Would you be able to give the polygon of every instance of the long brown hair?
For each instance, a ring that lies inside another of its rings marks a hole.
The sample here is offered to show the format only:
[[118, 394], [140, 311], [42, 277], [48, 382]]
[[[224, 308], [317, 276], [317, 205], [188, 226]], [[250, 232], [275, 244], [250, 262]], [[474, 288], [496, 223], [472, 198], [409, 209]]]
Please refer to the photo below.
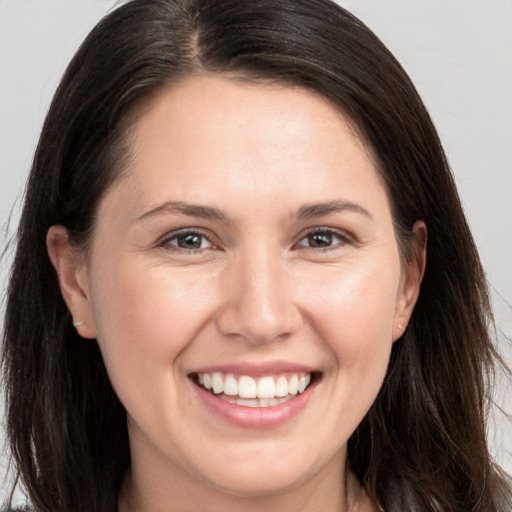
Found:
[[72, 60], [55, 95], [41, 134], [28, 183], [7, 299], [3, 354], [7, 397], [8, 433], [16, 466], [37, 512], [115, 512], [119, 487], [130, 460], [125, 411], [112, 389], [97, 344], [83, 343], [74, 330], [46, 251], [45, 238], [50, 225], [66, 225], [75, 243], [84, 246], [94, 234], [95, 213], [103, 195], [121, 173], [129, 153], [126, 140], [138, 103], [160, 88], [192, 73], [227, 73], [254, 80], [271, 80], [312, 89], [332, 102], [352, 120], [373, 153], [389, 195], [398, 243], [405, 258], [414, 223], [421, 218], [428, 226], [428, 263], [420, 295], [408, 329], [394, 346], [387, 375], [378, 398], [349, 441], [348, 465], [387, 512], [508, 511], [512, 508], [509, 483], [489, 457], [485, 434], [486, 389], [497, 358], [489, 332], [492, 319], [486, 281], [441, 144], [428, 114], [406, 73], [377, 37], [353, 15], [327, 0], [133, 0], [113, 11], [94, 28]]

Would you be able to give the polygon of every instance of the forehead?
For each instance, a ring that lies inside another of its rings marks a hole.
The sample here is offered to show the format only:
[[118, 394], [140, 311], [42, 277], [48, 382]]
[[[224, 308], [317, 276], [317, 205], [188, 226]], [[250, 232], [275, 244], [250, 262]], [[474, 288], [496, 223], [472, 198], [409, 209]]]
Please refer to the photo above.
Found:
[[178, 200], [185, 199], [207, 204], [220, 198], [227, 199], [228, 194], [245, 194], [250, 190], [257, 191], [261, 198], [285, 202], [292, 197], [298, 201], [309, 202], [324, 199], [326, 192], [373, 188], [381, 196], [381, 184], [370, 151], [349, 120], [326, 99], [307, 89], [272, 83], [253, 82], [222, 76], [192, 76], [161, 90], [137, 109], [129, 144], [131, 156], [125, 186], [130, 187], [142, 206], [165, 199]]

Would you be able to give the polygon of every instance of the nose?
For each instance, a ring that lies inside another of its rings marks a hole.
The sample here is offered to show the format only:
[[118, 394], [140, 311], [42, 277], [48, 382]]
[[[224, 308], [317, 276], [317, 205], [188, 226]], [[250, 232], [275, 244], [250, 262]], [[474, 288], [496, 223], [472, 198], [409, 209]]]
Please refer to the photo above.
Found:
[[223, 292], [224, 300], [217, 316], [217, 327], [224, 335], [242, 339], [253, 344], [266, 344], [286, 339], [298, 330], [302, 323], [302, 316], [299, 308], [294, 299], [294, 283], [293, 276], [286, 270], [277, 257], [271, 255], [261, 250], [259, 254], [253, 254], [249, 257], [241, 258], [230, 268], [223, 282]]

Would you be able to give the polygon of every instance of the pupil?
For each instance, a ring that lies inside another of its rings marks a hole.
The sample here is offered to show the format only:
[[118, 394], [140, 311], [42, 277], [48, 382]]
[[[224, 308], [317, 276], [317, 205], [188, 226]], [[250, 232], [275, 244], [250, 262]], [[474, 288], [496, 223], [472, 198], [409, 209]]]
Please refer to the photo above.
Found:
[[328, 233], [315, 233], [308, 236], [309, 240], [310, 246], [315, 247], [323, 247], [332, 245], [332, 235]]
[[183, 236], [178, 239], [178, 243], [179, 247], [187, 249], [196, 249], [201, 247], [201, 235], [193, 234], [190, 234]]

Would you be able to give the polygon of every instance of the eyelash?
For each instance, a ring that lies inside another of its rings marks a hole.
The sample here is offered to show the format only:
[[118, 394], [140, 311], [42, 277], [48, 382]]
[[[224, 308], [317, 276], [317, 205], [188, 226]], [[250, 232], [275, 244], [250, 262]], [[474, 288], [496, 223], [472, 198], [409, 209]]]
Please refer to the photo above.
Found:
[[[158, 246], [165, 248], [166, 250], [180, 252], [186, 252], [192, 254], [200, 253], [206, 250], [215, 250], [216, 248], [215, 244], [213, 243], [208, 235], [196, 229], [186, 229], [174, 233], [164, 239]], [[188, 249], [171, 244], [171, 241], [175, 240], [179, 240], [181, 238], [185, 238], [190, 236], [194, 236], [199, 237], [209, 242], [213, 247], [203, 248], [199, 247], [199, 248]]]
[[[191, 254], [201, 253], [205, 251], [218, 250], [218, 248], [207, 234], [199, 230], [193, 229], [186, 229], [167, 236], [159, 245], [169, 251], [184, 252]], [[312, 250], [316, 252], [327, 252], [339, 249], [342, 246], [353, 243], [353, 239], [343, 232], [327, 227], [320, 227], [311, 229], [292, 247], [302, 247], [308, 250]], [[314, 235], [328, 235], [331, 239], [332, 244], [332, 238], [338, 238], [340, 241], [334, 244], [323, 247], [314, 247], [303, 245], [300, 243]], [[212, 246], [205, 248], [200, 247], [189, 249], [181, 247], [177, 244], [172, 244], [171, 241], [177, 241], [181, 238], [191, 237], [190, 236], [202, 238], [201, 245], [206, 240]]]
[[334, 251], [347, 244], [353, 243], [353, 239], [343, 232], [338, 230], [326, 227], [320, 227], [312, 229], [304, 235], [296, 245], [299, 246], [302, 241], [313, 235], [327, 235], [332, 238], [336, 237], [340, 239], [340, 242], [324, 247], [317, 247], [301, 246], [307, 249], [313, 250], [316, 252], [320, 251], [325, 252]]

